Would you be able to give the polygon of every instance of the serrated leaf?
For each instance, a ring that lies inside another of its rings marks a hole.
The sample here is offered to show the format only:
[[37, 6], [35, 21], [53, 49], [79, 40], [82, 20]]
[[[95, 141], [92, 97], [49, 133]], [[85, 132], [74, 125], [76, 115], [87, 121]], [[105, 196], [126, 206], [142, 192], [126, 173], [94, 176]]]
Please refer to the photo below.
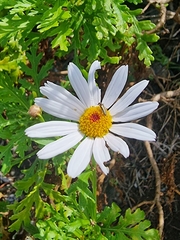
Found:
[[90, 223], [90, 221], [88, 220], [82, 219], [84, 220], [80, 219], [77, 219], [77, 220], [73, 222], [68, 224], [68, 231], [70, 232], [74, 232], [75, 230], [80, 228], [81, 226], [85, 225], [89, 225]]
[[133, 225], [140, 222], [140, 221], [144, 219], [145, 215], [144, 211], [140, 210], [141, 209], [136, 209], [136, 211], [132, 213], [131, 210], [132, 209], [127, 209], [124, 217], [123, 224], [125, 224], [125, 226], [132, 225]]
[[33, 176], [29, 177], [24, 180], [23, 179], [15, 182], [14, 186], [18, 189], [18, 193], [19, 191], [21, 192], [23, 191], [27, 193], [28, 192], [30, 187], [33, 186], [34, 183], [37, 177], [35, 174]]
[[21, 105], [27, 110], [28, 110], [28, 105], [27, 100], [24, 95], [24, 90], [23, 88], [19, 88], [15, 86], [15, 85], [12, 81], [9, 75], [7, 74], [2, 75], [1, 73], [0, 78], [0, 94], [1, 98], [0, 100], [5, 103], [9, 103], [10, 102], [17, 103]]
[[[2, 161], [2, 167], [1, 171], [5, 174], [6, 174], [10, 171], [11, 167], [21, 161], [22, 160], [17, 158], [12, 160], [12, 148], [15, 147], [17, 152], [18, 154], [19, 152], [19, 156], [24, 157], [24, 153], [28, 148], [27, 144], [26, 146], [26, 141], [23, 141], [24, 134], [23, 131], [19, 130], [16, 133], [11, 136], [10, 137], [8, 144], [4, 146], [0, 146], [0, 157]], [[7, 134], [6, 136], [8, 137]], [[27, 139], [26, 136], [25, 138]]]
[[[84, 51], [87, 47], [88, 51], [88, 59], [90, 62], [94, 60], [92, 59], [96, 59], [99, 53], [99, 45], [98, 47], [99, 43], [96, 41], [96, 37], [94, 29], [92, 26], [85, 23], [84, 26], [84, 35], [82, 36], [83, 40], [82, 38], [82, 44]], [[95, 40], [96, 42], [96, 44], [92, 44]], [[87, 54], [87, 49], [86, 51], [86, 56]]]
[[157, 229], [147, 229], [149, 230], [145, 231], [144, 236], [145, 239], [148, 240], [160, 240], [160, 238], [159, 233]]
[[10, 231], [14, 231], [14, 230], [18, 231], [22, 224], [28, 227], [30, 223], [31, 219], [30, 218], [32, 210], [32, 207], [35, 206], [35, 216], [38, 217], [43, 217], [46, 212], [46, 210], [44, 207], [44, 203], [41, 198], [40, 195], [41, 185], [44, 179], [45, 173], [46, 173], [46, 169], [44, 167], [46, 163], [45, 161], [41, 162], [37, 161], [30, 167], [31, 168], [24, 171], [25, 175], [24, 179], [19, 181], [15, 184], [17, 188], [17, 192], [19, 193], [26, 192], [30, 187], [32, 188], [26, 196], [20, 202], [16, 202], [13, 204], [8, 206], [9, 210], [13, 210], [14, 214], [11, 216], [11, 220], [14, 220], [13, 224], [10, 227]]
[[139, 21], [138, 24], [141, 29], [146, 31], [151, 30], [157, 26], [149, 20], [142, 20], [144, 21]]
[[38, 74], [39, 79], [43, 80], [48, 74], [48, 72], [51, 68], [52, 70], [52, 65], [54, 61], [53, 58], [52, 60], [48, 60], [45, 65], [42, 66]]
[[119, 221], [117, 225], [115, 226], [111, 226], [111, 230], [114, 234], [115, 236], [125, 240], [131, 238], [129, 239], [136, 240], [142, 240], [146, 239], [150, 240], [155, 239], [153, 240], [159, 239], [159, 235], [157, 230], [155, 229], [153, 229], [148, 233], [150, 225], [150, 221], [146, 220], [144, 220], [145, 214], [142, 210], [138, 209], [134, 212], [131, 212], [131, 209], [127, 209], [124, 217], [122, 215], [119, 219]]
[[76, 186], [77, 190], [83, 195], [85, 199], [89, 199], [90, 200], [94, 203], [95, 203], [94, 195], [92, 193], [89, 189], [87, 185], [88, 184], [86, 184], [82, 181], [79, 180], [77, 185]]
[[[16, 220], [10, 225], [9, 230], [10, 232], [17, 231], [19, 230], [23, 222], [23, 220], [27, 221], [25, 222], [29, 221], [30, 222], [29, 212], [27, 212], [27, 209], [24, 209], [24, 210], [16, 214], [15, 214], [11, 217], [9, 218], [12, 220]], [[25, 219], [24, 218], [24, 216], [26, 216]]]
[[7, 174], [10, 170], [12, 166], [11, 165], [11, 155], [12, 155], [11, 151], [13, 144], [12, 142], [11, 144], [9, 144], [5, 146], [0, 146], [0, 158], [3, 159], [2, 167], [1, 170], [3, 174]]
[[146, 42], [150, 43], [151, 42], [157, 42], [159, 40], [159, 36], [158, 36], [155, 34], [147, 34], [145, 33], [142, 37], [142, 39]]
[[[32, 46], [30, 50], [32, 52], [28, 53], [27, 54], [28, 60], [30, 61], [31, 65], [31, 67], [26, 66], [24, 63], [20, 63], [21, 69], [26, 75], [31, 76], [34, 81], [34, 84], [26, 84], [27, 87], [28, 85], [28, 89], [35, 92], [37, 94], [35, 95], [40, 95], [40, 91], [39, 88], [42, 80], [48, 75], [48, 71], [52, 68], [52, 63], [53, 65], [54, 60], [50, 60], [46, 62], [46, 64], [42, 66], [42, 67], [39, 72], [38, 69], [38, 67], [43, 56], [43, 54], [41, 53], [37, 54], [37, 48], [33, 46]], [[22, 82], [22, 81], [23, 80], [19, 81]]]
[[54, 48], [58, 46], [59, 45], [61, 50], [64, 51], [66, 51], [67, 53], [68, 49], [68, 48], [70, 44], [67, 39], [68, 36], [72, 33], [72, 29], [67, 27], [69, 26], [66, 24], [67, 25], [62, 24], [59, 28], [59, 32], [58, 34], [52, 42], [52, 47]]
[[105, 227], [106, 225], [107, 229], [113, 222], [117, 220], [117, 219], [120, 215], [121, 209], [114, 203], [112, 203], [111, 207], [105, 207], [104, 210], [100, 213], [98, 215], [97, 221], [100, 222], [102, 222]]
[[[16, 230], [17, 232], [20, 228], [22, 224], [28, 227], [30, 223], [31, 209], [34, 203], [36, 203], [36, 206], [43, 203], [41, 197], [40, 199], [38, 191], [34, 191], [19, 203], [18, 204], [16, 203], [8, 206], [8, 208], [14, 211], [14, 213], [10, 218], [10, 219], [15, 221], [13, 223], [10, 227], [10, 232], [14, 231]], [[43, 208], [41, 205], [41, 216], [43, 213]]]
[[[124, 240], [130, 240], [130, 238], [124, 233], [120, 231], [119, 232], [115, 234], [115, 239], [114, 237], [115, 240], [117, 239], [121, 240], [119, 239]], [[132, 238], [131, 237], [131, 239], [132, 239]]]
[[153, 55], [152, 57], [152, 52], [150, 48], [148, 47], [146, 42], [141, 39], [142, 40], [138, 41], [138, 45], [137, 45], [136, 49], [140, 51], [139, 52], [138, 58], [141, 60], [145, 59], [144, 60], [145, 65], [146, 63], [146, 66], [150, 66], [151, 65], [151, 61], [155, 60], [154, 59]]
[[65, 4], [63, 9], [63, 2], [58, 0], [54, 5], [54, 6], [47, 11], [46, 11], [42, 17], [42, 21], [40, 25], [39, 23], [38, 30], [39, 28], [40, 32], [44, 32], [52, 28], [57, 27], [60, 25], [59, 22], [71, 18], [71, 14], [70, 13], [67, 9], [65, 11]]

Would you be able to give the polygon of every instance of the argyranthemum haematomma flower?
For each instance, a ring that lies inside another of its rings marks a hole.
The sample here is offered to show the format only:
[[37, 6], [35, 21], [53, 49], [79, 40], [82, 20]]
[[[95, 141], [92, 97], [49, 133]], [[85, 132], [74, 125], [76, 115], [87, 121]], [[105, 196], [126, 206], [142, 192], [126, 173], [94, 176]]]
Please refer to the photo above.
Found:
[[41, 159], [49, 159], [66, 151], [80, 142], [73, 154], [68, 164], [67, 171], [68, 175], [72, 177], [76, 177], [82, 173], [89, 163], [92, 156], [105, 174], [110, 170], [103, 164], [111, 159], [107, 145], [115, 152], [120, 152], [125, 158], [129, 156], [129, 149], [127, 143], [120, 137], [127, 137], [145, 141], [154, 141], [156, 137], [155, 133], [151, 130], [143, 126], [136, 123], [128, 122], [134, 120], [144, 117], [154, 111], [158, 106], [158, 102], [147, 102], [139, 103], [129, 106], [144, 89], [147, 85], [148, 81], [144, 80], [134, 85], [119, 99], [118, 98], [126, 83], [128, 71], [128, 66], [121, 66], [115, 73], [105, 93], [103, 99], [101, 99], [101, 91], [96, 84], [94, 75], [96, 70], [100, 68], [100, 61], [94, 61], [90, 68], [87, 82], [75, 64], [70, 63], [68, 67], [68, 74], [70, 82], [78, 97], [76, 97], [62, 87], [49, 82], [40, 88], [41, 93], [48, 98], [36, 98], [34, 102], [46, 112], [54, 116], [69, 121], [51, 121], [37, 124], [26, 129], [26, 135], [33, 138], [62, 137], [48, 144], [39, 151], [36, 155]]

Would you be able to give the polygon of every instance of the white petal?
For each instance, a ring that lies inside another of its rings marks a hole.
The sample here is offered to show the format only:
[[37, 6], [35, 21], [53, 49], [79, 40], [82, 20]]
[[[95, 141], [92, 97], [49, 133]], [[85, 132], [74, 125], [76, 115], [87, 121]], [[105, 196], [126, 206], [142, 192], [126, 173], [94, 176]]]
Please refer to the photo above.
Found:
[[129, 148], [125, 141], [121, 139], [121, 138], [114, 135], [110, 133], [109, 133], [105, 136], [104, 137], [104, 138], [108, 145], [113, 151], [118, 152], [120, 152], [126, 159], [129, 155]]
[[146, 102], [142, 103], [138, 103], [126, 108], [126, 109], [119, 113], [114, 116], [113, 117], [113, 121], [116, 122], [126, 122], [138, 119], [148, 115], [154, 111], [158, 106], [159, 104], [156, 102]]
[[81, 102], [79, 99], [74, 96], [64, 88], [55, 84], [51, 83], [52, 82], [48, 82], [44, 84], [46, 85], [41, 87], [40, 88], [41, 93], [47, 97], [51, 100], [56, 101], [66, 106], [67, 106], [73, 110], [76, 109], [74, 110], [78, 111], [80, 115], [81, 114], [84, 112], [85, 108], [85, 107]]
[[134, 123], [125, 123], [123, 124], [113, 124], [111, 128], [110, 127], [110, 131], [121, 136], [127, 137], [129, 138], [133, 138], [138, 140], [149, 141], [155, 141], [156, 135], [153, 131], [148, 128], [138, 124]]
[[78, 123], [59, 121], [48, 121], [50, 122], [45, 122], [36, 124], [26, 129], [25, 132], [28, 137], [37, 138], [54, 137], [59, 136], [63, 136], [78, 131]]
[[83, 137], [83, 135], [78, 131], [73, 133], [72, 133], [61, 138], [55, 141], [48, 144], [40, 150], [37, 154], [38, 158], [41, 159], [48, 159], [56, 156], [66, 151], [76, 145]]
[[102, 171], [103, 171], [105, 175], [106, 174], [109, 172], [109, 168], [104, 165], [103, 162], [109, 161], [111, 157], [110, 156], [109, 152], [106, 146], [105, 147], [105, 142], [103, 138], [95, 138], [95, 139], [93, 147], [93, 155], [95, 160], [100, 167]]
[[101, 69], [100, 62], [96, 60], [96, 61], [93, 62], [90, 68], [88, 76], [88, 80], [89, 88], [91, 93], [92, 99], [91, 98], [92, 105], [97, 105], [101, 100], [101, 91], [97, 85], [95, 81], [95, 72], [97, 69]]
[[131, 87], [110, 109], [110, 112], [112, 116], [113, 116], [118, 113], [122, 111], [131, 104], [144, 89], [148, 84], [149, 81], [145, 80], [144, 80], [140, 82]]
[[124, 87], [127, 80], [128, 70], [128, 66], [123, 65], [117, 70], [113, 76], [111, 81], [108, 86], [104, 96], [102, 102], [106, 108], [108, 108], [116, 101]]
[[68, 175], [73, 178], [77, 177], [78, 176], [82, 173], [89, 163], [92, 155], [92, 149], [94, 141], [94, 139], [86, 138], [85, 138], [76, 149], [73, 154], [73, 155], [70, 160], [68, 164], [67, 171]]
[[73, 111], [72, 109], [62, 104], [49, 99], [43, 98], [36, 98], [35, 101], [36, 104], [40, 107], [47, 113], [59, 118], [65, 119], [78, 121], [80, 117], [79, 111], [78, 113], [75, 108]]
[[68, 74], [70, 82], [77, 95], [80, 100], [86, 107], [90, 107], [91, 105], [91, 96], [88, 84], [84, 77], [83, 76], [79, 69], [75, 64], [71, 63], [69, 63], [68, 68]]

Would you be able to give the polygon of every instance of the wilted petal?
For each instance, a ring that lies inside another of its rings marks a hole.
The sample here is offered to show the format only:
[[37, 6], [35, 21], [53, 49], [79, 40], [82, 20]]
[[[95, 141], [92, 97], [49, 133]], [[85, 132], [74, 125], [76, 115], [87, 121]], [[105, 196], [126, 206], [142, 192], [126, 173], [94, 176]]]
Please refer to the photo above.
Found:
[[48, 144], [40, 150], [37, 154], [38, 158], [43, 159], [48, 159], [56, 156], [66, 151], [76, 145], [84, 136], [83, 134], [78, 131], [73, 133], [72, 133], [61, 138], [55, 141]]
[[138, 124], [134, 123], [126, 123], [122, 124], [113, 124], [111, 128], [110, 127], [110, 131], [118, 135], [130, 138], [133, 138], [138, 140], [149, 141], [155, 141], [156, 135], [153, 131], [148, 128]]
[[78, 131], [78, 125], [77, 123], [61, 121], [48, 121], [50, 122], [45, 122], [36, 124], [26, 129], [25, 132], [28, 137], [37, 138], [54, 137], [58, 136], [62, 136]]
[[91, 101], [92, 105], [97, 105], [101, 100], [101, 91], [97, 85], [95, 79], [95, 72], [97, 69], [101, 69], [100, 62], [98, 61], [94, 61], [91, 66], [89, 72], [88, 77], [88, 81], [89, 87], [91, 94]]
[[85, 138], [76, 149], [73, 154], [73, 155], [70, 160], [68, 164], [67, 171], [68, 175], [73, 178], [77, 177], [78, 176], [82, 173], [89, 163], [92, 155], [92, 151], [94, 140], [89, 138]]
[[111, 81], [108, 86], [104, 96], [102, 102], [106, 108], [108, 108], [116, 101], [124, 87], [127, 80], [128, 70], [128, 66], [123, 65], [117, 70], [113, 76]]
[[118, 152], [120, 152], [126, 159], [129, 155], [129, 148], [125, 141], [121, 139], [121, 138], [114, 135], [110, 133], [109, 133], [105, 136], [104, 137], [104, 138], [108, 145], [113, 151]]
[[148, 84], [149, 81], [145, 80], [144, 80], [140, 82], [131, 87], [110, 109], [110, 112], [112, 116], [113, 116], [119, 113], [125, 109], [127, 107], [135, 100]]
[[158, 106], [159, 104], [156, 102], [145, 102], [143, 103], [138, 103], [126, 108], [126, 109], [119, 113], [113, 116], [113, 121], [116, 122], [126, 122], [138, 119], [148, 115], [154, 111]]
[[109, 172], [109, 168], [104, 165], [103, 162], [109, 161], [111, 157], [110, 156], [109, 152], [106, 146], [105, 147], [105, 142], [103, 138], [95, 138], [95, 139], [93, 147], [93, 155], [95, 160], [100, 167], [102, 171], [103, 171], [105, 175], [106, 174]]
[[71, 62], [68, 66], [68, 74], [70, 82], [72, 86], [78, 97], [81, 101], [86, 107], [90, 107], [91, 105], [91, 96], [88, 84], [84, 77], [83, 76], [81, 72], [77, 66]]

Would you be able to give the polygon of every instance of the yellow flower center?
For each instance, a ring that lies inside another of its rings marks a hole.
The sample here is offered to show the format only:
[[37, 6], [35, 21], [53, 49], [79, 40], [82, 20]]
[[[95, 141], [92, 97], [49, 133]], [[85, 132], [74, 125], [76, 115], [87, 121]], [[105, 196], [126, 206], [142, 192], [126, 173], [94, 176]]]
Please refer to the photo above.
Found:
[[112, 124], [112, 118], [109, 111], [104, 108], [104, 106], [102, 106], [102, 104], [98, 106], [93, 106], [86, 109], [80, 118], [79, 123], [79, 130], [87, 136], [93, 138], [97, 137], [101, 137], [105, 136], [108, 132]]

